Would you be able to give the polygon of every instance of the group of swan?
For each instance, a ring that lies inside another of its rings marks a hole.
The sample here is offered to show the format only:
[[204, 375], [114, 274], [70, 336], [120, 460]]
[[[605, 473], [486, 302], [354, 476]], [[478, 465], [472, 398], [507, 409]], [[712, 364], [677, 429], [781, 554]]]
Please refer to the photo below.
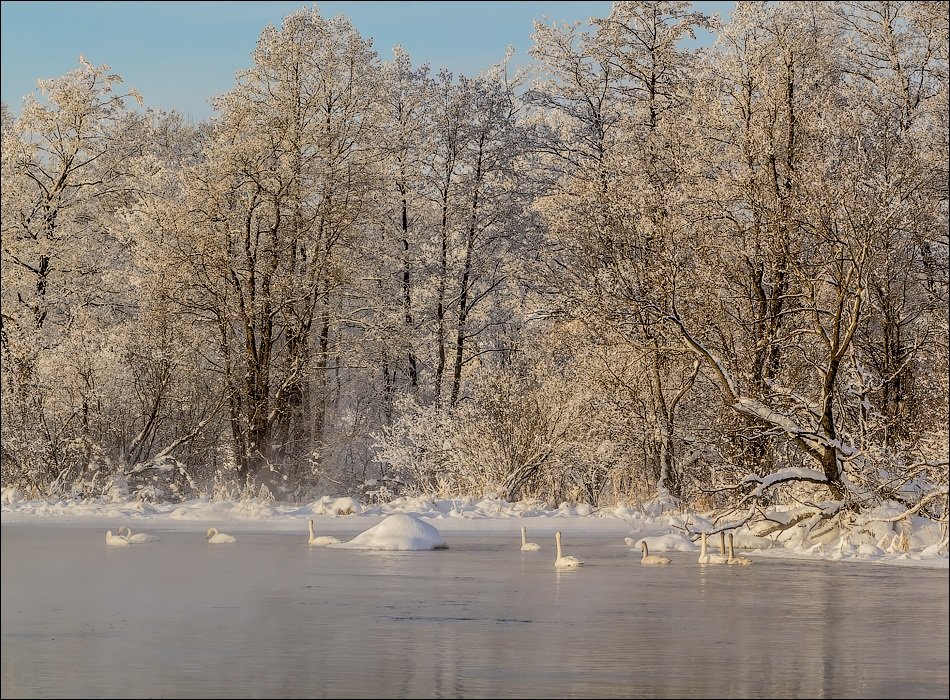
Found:
[[158, 536], [145, 533], [133, 533], [129, 527], [125, 526], [121, 526], [118, 530], [118, 534], [121, 536], [125, 530], [125, 537], [132, 543], [147, 543], [159, 541], [162, 539]]
[[[707, 551], [707, 533], [701, 533], [701, 552], [697, 562], [704, 564], [750, 565], [752, 561], [745, 557], [736, 557], [734, 546], [734, 538], [731, 532], [728, 537], [728, 554], [727, 554], [725, 533], [720, 532], [720, 550], [722, 554], [713, 554]], [[555, 532], [556, 548], [556, 557], [554, 565], [555, 569], [572, 569], [581, 567], [585, 562], [569, 555], [562, 555], [561, 542], [561, 532]], [[664, 556], [649, 553], [648, 543], [644, 540], [639, 540], [642, 552], [641, 564], [649, 566], [663, 566], [671, 564], [672, 560]], [[526, 541], [526, 527], [521, 527], [522, 544], [521, 551], [537, 551], [542, 548], [537, 544]], [[624, 540], [632, 546], [636, 541], [628, 537]]]
[[126, 537], [121, 535], [114, 535], [110, 529], [106, 534], [105, 540], [108, 546], [127, 546], [131, 544], [130, 540]]
[[[115, 536], [110, 529], [106, 534], [106, 541], [107, 545], [116, 546], [126, 546], [132, 544], [148, 543], [160, 541], [161, 537], [145, 533], [133, 533], [129, 527], [125, 526], [121, 526], [118, 530]], [[228, 534], [221, 533], [215, 528], [210, 528], [207, 532], [206, 536], [208, 542], [214, 544], [235, 542], [236, 538]]]
[[[437, 535], [437, 531], [431, 526], [404, 515], [391, 515], [374, 528], [370, 528], [370, 533], [383, 527], [390, 535], [390, 539], [403, 535], [407, 536], [404, 531], [408, 527], [407, 523], [423, 530], [422, 535], [432, 534], [423, 529], [428, 528]], [[106, 544], [113, 546], [126, 546], [130, 544], [152, 542], [160, 540], [161, 538], [143, 533], [133, 534], [130, 528], [123, 526], [118, 529], [118, 534], [114, 535], [111, 530], [106, 533]], [[346, 545], [340, 539], [330, 536], [315, 536], [313, 519], [308, 519], [309, 538], [307, 543], [312, 546]], [[221, 544], [237, 542], [237, 538], [229, 534], [223, 533], [213, 527], [208, 529], [206, 534], [207, 542], [211, 544]], [[427, 542], [430, 546], [423, 547], [413, 546], [403, 546], [387, 547], [397, 549], [430, 548], [447, 548], [443, 540]], [[394, 527], [398, 530], [394, 535], [392, 531]]]
[[[556, 556], [554, 564], [554, 568], [559, 569], [575, 569], [582, 566], [585, 562], [573, 556], [562, 554], [561, 539], [561, 531], [555, 532], [556, 552]], [[521, 528], [521, 536], [522, 540], [521, 551], [538, 551], [542, 549], [537, 543], [527, 542], [526, 535], [526, 529], [523, 525]]]
[[[697, 562], [704, 564], [750, 565], [752, 561], [745, 557], [736, 557], [734, 547], [734, 536], [730, 532], [728, 536], [728, 554], [726, 553], [725, 538], [724, 532], [720, 532], [720, 549], [722, 553], [718, 555], [707, 552], [707, 533], [701, 533], [701, 552]], [[671, 563], [670, 559], [662, 556], [649, 554], [647, 541], [641, 540], [642, 555], [641, 564], [646, 565], [667, 565]], [[629, 544], [630, 538], [626, 538]]]
[[[701, 534], [701, 551], [697, 562], [704, 564], [750, 565], [752, 561], [745, 557], [736, 557], [734, 547], [734, 538], [731, 532], [728, 537], [728, 556], [726, 551], [725, 534], [720, 532], [720, 555], [707, 552], [707, 532]], [[113, 546], [127, 546], [133, 543], [145, 543], [159, 541], [160, 537], [143, 533], [134, 534], [128, 526], [121, 526], [114, 536], [111, 530], [106, 532], [106, 544]], [[570, 555], [562, 555], [561, 532], [555, 532], [556, 554], [554, 569], [575, 569], [584, 565], [584, 561]], [[647, 542], [641, 539], [640, 544], [642, 551], [641, 565], [663, 566], [672, 563], [669, 558], [655, 554], [650, 554]], [[338, 538], [330, 536], [315, 536], [313, 519], [308, 519], [309, 539], [307, 543], [311, 546], [324, 546], [342, 543]], [[231, 535], [220, 532], [213, 527], [207, 530], [207, 541], [212, 544], [233, 543], [237, 539]], [[521, 526], [521, 551], [538, 551], [542, 548], [537, 543], [527, 542], [526, 528]], [[628, 537], [625, 541], [632, 545], [635, 541]]]
[[725, 542], [725, 532], [720, 532], [720, 555], [707, 552], [707, 535], [705, 532], [701, 534], [701, 551], [697, 562], [704, 564], [752, 565], [752, 560], [745, 557], [738, 557], [735, 555], [733, 534], [729, 532], [728, 541], [728, 551]]
[[157, 536], [144, 533], [138, 533], [134, 534], [128, 526], [120, 526], [116, 535], [113, 535], [111, 530], [107, 531], [106, 536], [106, 544], [112, 546], [126, 546], [132, 544], [146, 543], [159, 541], [161, 538]]
[[720, 548], [723, 554], [719, 555], [707, 552], [707, 533], [703, 532], [701, 535], [701, 549], [699, 557], [697, 561], [702, 564], [724, 564], [728, 561], [725, 555], [724, 538], [724, 534], [720, 533], [721, 537]]

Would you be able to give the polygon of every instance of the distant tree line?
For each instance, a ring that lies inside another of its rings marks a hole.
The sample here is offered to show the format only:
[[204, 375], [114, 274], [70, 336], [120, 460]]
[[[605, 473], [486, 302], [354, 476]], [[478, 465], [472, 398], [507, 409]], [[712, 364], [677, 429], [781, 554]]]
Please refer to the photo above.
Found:
[[[581, 24], [535, 24], [532, 71], [511, 72], [507, 58], [474, 79], [415, 65], [401, 48], [383, 61], [347, 19], [304, 9], [263, 30], [250, 62], [207, 122], [191, 124], [176, 113], [152, 110], [107, 67], [86, 62], [25, 98], [18, 117], [4, 104], [2, 130], [2, 484], [44, 497], [122, 495], [162, 501], [225, 493], [302, 500], [330, 492], [381, 501], [408, 494], [637, 504], [653, 500], [755, 516], [772, 503], [808, 503], [825, 518], [895, 502], [906, 511], [947, 522], [948, 477], [948, 2], [738, 3], [728, 22], [696, 12], [688, 2], [616, 2], [609, 16]], [[690, 49], [697, 30], [713, 33], [714, 45]]]

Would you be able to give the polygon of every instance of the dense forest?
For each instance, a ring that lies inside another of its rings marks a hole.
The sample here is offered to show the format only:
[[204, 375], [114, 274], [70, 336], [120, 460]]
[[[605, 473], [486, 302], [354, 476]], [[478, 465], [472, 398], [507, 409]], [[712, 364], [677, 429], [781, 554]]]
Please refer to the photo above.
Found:
[[[239, 495], [300, 501], [329, 493], [378, 502], [415, 494], [638, 505], [652, 500], [754, 516], [771, 504], [804, 503], [826, 518], [894, 502], [905, 512], [947, 521], [948, 479], [948, 2], [740, 2], [728, 20], [696, 12], [688, 2], [615, 2], [609, 16], [571, 24], [536, 22], [530, 69], [514, 71], [506, 59], [474, 78], [415, 64], [398, 46], [388, 61], [345, 19], [305, 8], [266, 28], [230, 91], [213, 99], [214, 117], [198, 124], [153, 108], [107, 67], [79, 59], [78, 69], [47, 81], [15, 112], [2, 108], [2, 482], [36, 497], [128, 497], [157, 500]], [[699, 29], [713, 34], [709, 47], [689, 40]]]

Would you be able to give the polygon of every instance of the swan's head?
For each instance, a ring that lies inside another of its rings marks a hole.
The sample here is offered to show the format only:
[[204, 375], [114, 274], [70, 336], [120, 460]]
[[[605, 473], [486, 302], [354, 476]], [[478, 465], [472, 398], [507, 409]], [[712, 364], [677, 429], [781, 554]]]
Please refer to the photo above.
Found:
[[645, 540], [641, 540], [640, 544], [642, 550], [644, 554], [646, 554], [648, 550], [648, 546]]
[[206, 537], [210, 538], [211, 537], [218, 534], [218, 530], [213, 527], [208, 529]]

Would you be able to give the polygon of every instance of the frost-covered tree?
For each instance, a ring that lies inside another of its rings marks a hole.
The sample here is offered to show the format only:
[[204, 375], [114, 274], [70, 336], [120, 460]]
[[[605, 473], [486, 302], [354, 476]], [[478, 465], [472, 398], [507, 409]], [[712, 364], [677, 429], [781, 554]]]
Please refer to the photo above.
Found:
[[237, 88], [215, 100], [219, 113], [202, 162], [186, 173], [186, 195], [174, 245], [177, 263], [186, 273], [179, 276], [184, 306], [218, 332], [219, 363], [228, 396], [231, 431], [239, 481], [266, 482], [272, 491], [308, 480], [324, 449], [328, 415], [335, 405], [333, 374], [340, 362], [341, 323], [354, 266], [345, 252], [356, 250], [371, 182], [367, 144], [372, 127], [378, 66], [370, 46], [345, 18], [325, 19], [314, 9], [288, 15], [281, 28], [266, 27], [253, 54], [254, 66], [239, 75]]
[[[215, 118], [193, 126], [176, 115], [135, 108], [117, 76], [87, 62], [27, 99], [19, 115], [2, 108], [2, 482], [43, 492], [171, 498], [248, 487], [295, 499], [330, 489], [382, 498], [403, 493], [636, 502], [718, 509], [728, 519], [759, 517], [771, 503], [797, 501], [816, 524], [891, 500], [907, 513], [946, 521], [948, 464], [948, 35], [946, 2], [738, 3], [727, 20], [705, 16], [686, 2], [615, 2], [607, 16], [570, 24], [535, 23], [535, 82], [523, 93], [503, 62], [474, 78], [414, 65], [401, 47], [384, 63], [348, 20], [305, 9], [266, 29], [232, 90], [214, 99]], [[700, 29], [717, 34], [713, 46], [691, 48]]]
[[[914, 482], [923, 471], [939, 477], [941, 460], [912, 460], [901, 476], [876, 470], [856, 436], [861, 408], [852, 379], [860, 374], [869, 397], [867, 361], [859, 358], [879, 341], [881, 325], [872, 305], [874, 277], [885, 276], [900, 292], [905, 324], [916, 331], [903, 350], [930, 365], [926, 339], [939, 337], [941, 315], [928, 312], [940, 299], [938, 276], [924, 272], [937, 247], [913, 242], [939, 240], [946, 198], [932, 186], [943, 172], [926, 145], [908, 147], [925, 157], [897, 167], [889, 177], [880, 167], [898, 163], [899, 140], [854, 104], [874, 102], [852, 61], [874, 54], [829, 5], [741, 3], [701, 66], [693, 63], [675, 40], [703, 20], [679, 4], [618, 3], [610, 17], [596, 22], [600, 29], [579, 41], [567, 31], [540, 35], [539, 56], [567, 57], [561, 81], [536, 93], [565, 123], [594, 136], [612, 132], [610, 147], [584, 151], [585, 170], [563, 156], [578, 154], [549, 139], [547, 151], [563, 162], [563, 176], [540, 203], [553, 243], [550, 259], [563, 276], [577, 279], [560, 290], [588, 315], [595, 339], [619, 332], [649, 363], [638, 370], [656, 379], [648, 384], [659, 424], [678, 439], [679, 452], [690, 464], [698, 453], [711, 471], [690, 473], [702, 490], [733, 487], [722, 503], [764, 498], [780, 484], [812, 481], [838, 502], [858, 508], [881, 497], [899, 497], [912, 506], [930, 488]], [[891, 83], [921, 91], [927, 115], [946, 89], [938, 35], [924, 20], [898, 20], [907, 55], [886, 64], [901, 67], [915, 78]], [[703, 448], [690, 447], [699, 436], [678, 432], [663, 404], [674, 398], [702, 429]], [[936, 116], [920, 120], [921, 134], [943, 125]], [[716, 413], [708, 399], [718, 395], [727, 411]], [[704, 398], [705, 411], [691, 408], [691, 394]], [[891, 90], [887, 101], [901, 107], [901, 90]], [[907, 17], [931, 15], [908, 8]], [[549, 75], [560, 64], [546, 59]], [[611, 105], [612, 121], [599, 116]]]
[[2, 150], [2, 300], [3, 424], [5, 473], [21, 475], [28, 485], [40, 487], [77, 480], [99, 460], [98, 436], [102, 428], [98, 406], [103, 397], [100, 381], [109, 368], [99, 366], [101, 337], [117, 324], [131, 303], [125, 284], [129, 271], [128, 238], [117, 213], [130, 202], [136, 184], [128, 169], [141, 144], [136, 141], [140, 119], [128, 106], [129, 97], [141, 101], [136, 91], [121, 92], [121, 77], [80, 57], [80, 68], [59, 78], [39, 81], [39, 95], [28, 95], [16, 120], [4, 115]]
[[552, 245], [547, 257], [555, 307], [591, 320], [592, 333], [605, 343], [618, 323], [640, 349], [638, 365], [650, 380], [637, 386], [653, 409], [645, 416], [652, 426], [652, 456], [659, 488], [681, 495], [675, 443], [677, 406], [696, 377], [686, 352], [676, 357], [664, 350], [664, 342], [648, 313], [627, 304], [630, 290], [652, 285], [664, 271], [664, 252], [679, 221], [677, 186], [681, 186], [678, 159], [682, 158], [684, 111], [691, 88], [689, 77], [696, 67], [693, 55], [680, 44], [708, 19], [688, 10], [688, 3], [616, 3], [609, 17], [592, 21], [592, 31], [579, 34], [579, 25], [556, 27], [536, 24], [534, 53], [548, 77], [528, 95], [534, 105], [548, 109], [537, 116], [543, 125], [537, 132], [537, 146], [555, 173], [549, 194], [537, 203], [545, 218]]

